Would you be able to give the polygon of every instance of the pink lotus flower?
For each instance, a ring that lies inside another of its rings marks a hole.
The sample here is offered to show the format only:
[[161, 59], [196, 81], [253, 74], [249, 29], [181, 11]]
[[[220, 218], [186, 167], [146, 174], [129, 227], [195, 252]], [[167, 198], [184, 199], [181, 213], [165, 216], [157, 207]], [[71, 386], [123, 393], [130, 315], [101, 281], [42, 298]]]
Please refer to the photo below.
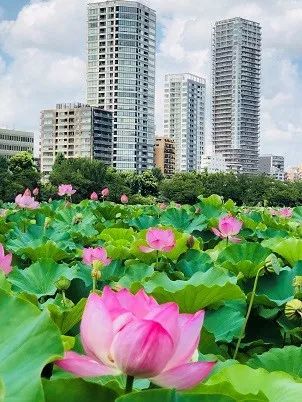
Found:
[[292, 209], [290, 208], [281, 208], [283, 209], [279, 210], [279, 215], [282, 217], [287, 218], [291, 218], [293, 213]]
[[192, 362], [192, 357], [199, 344], [200, 333], [204, 317], [204, 311], [199, 311], [194, 314], [180, 314], [176, 303], [167, 303], [160, 305], [142, 290], [133, 296], [127, 289], [122, 289], [116, 293], [106, 286], [101, 297], [94, 293], [89, 295], [83, 315], [80, 329], [81, 339], [86, 355], [81, 355], [72, 351], [65, 352], [64, 358], [56, 362], [58, 366], [78, 376], [86, 377], [93, 376], [116, 375], [124, 374], [141, 378], [147, 378], [159, 386], [168, 388], [185, 389], [193, 387], [208, 375], [214, 366], [215, 362]]
[[72, 186], [71, 184], [60, 184], [58, 188], [58, 195], [61, 196], [69, 196], [73, 195], [76, 191]]
[[231, 241], [234, 242], [241, 242], [240, 238], [235, 237], [240, 231], [242, 227], [242, 222], [238, 220], [235, 217], [228, 215], [221, 218], [220, 217], [218, 228], [212, 228], [213, 233], [217, 236], [221, 238], [226, 238]]
[[94, 201], [97, 201], [98, 200], [98, 196], [96, 192], [94, 192], [90, 195], [90, 199]]
[[24, 194], [22, 195], [27, 196], [31, 196], [31, 192], [29, 188], [27, 188], [24, 192]]
[[[39, 207], [39, 202], [35, 201], [34, 197], [31, 197], [31, 195], [28, 195], [25, 194], [27, 190], [26, 190], [23, 195], [21, 194], [17, 195], [15, 199], [15, 203], [21, 208], [31, 209], [35, 209]], [[29, 193], [31, 192], [28, 189]], [[28, 194], [28, 192], [26, 193]]]
[[151, 228], [147, 230], [146, 239], [148, 246], [140, 246], [140, 250], [145, 253], [149, 253], [155, 251], [155, 250], [163, 252], [168, 252], [172, 250], [175, 246], [175, 238], [174, 234], [172, 230], [159, 229], [155, 228]]
[[36, 196], [39, 194], [39, 189], [37, 188], [36, 187], [33, 191], [33, 195]]
[[110, 193], [108, 188], [107, 187], [105, 188], [101, 191], [101, 194], [103, 198], [108, 197]]
[[160, 209], [163, 210], [167, 208], [167, 205], [164, 203], [160, 203], [159, 206]]
[[126, 194], [122, 194], [121, 199], [120, 199], [123, 204], [129, 203], [128, 202], [128, 196]]
[[99, 261], [105, 266], [109, 265], [111, 263], [111, 259], [107, 257], [107, 252], [105, 248], [97, 247], [99, 248], [84, 248], [83, 253], [83, 262], [88, 265], [92, 265], [94, 261]]
[[6, 275], [8, 275], [12, 270], [11, 261], [12, 263], [12, 255], [13, 254], [9, 253], [6, 255], [5, 255], [3, 246], [0, 242], [0, 271], [1, 271]]
[[271, 207], [270, 212], [272, 216], [274, 216], [278, 215], [278, 211], [276, 209], [272, 209]]

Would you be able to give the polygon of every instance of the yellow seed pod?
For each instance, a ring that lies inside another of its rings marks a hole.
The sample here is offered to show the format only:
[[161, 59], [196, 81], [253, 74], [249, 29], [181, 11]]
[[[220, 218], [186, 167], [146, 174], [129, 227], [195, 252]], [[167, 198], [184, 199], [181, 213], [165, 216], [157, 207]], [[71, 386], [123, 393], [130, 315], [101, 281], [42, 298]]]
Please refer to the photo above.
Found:
[[294, 299], [286, 303], [285, 308], [285, 315], [288, 319], [292, 320], [298, 318], [302, 318], [302, 301], [301, 301], [297, 299]]

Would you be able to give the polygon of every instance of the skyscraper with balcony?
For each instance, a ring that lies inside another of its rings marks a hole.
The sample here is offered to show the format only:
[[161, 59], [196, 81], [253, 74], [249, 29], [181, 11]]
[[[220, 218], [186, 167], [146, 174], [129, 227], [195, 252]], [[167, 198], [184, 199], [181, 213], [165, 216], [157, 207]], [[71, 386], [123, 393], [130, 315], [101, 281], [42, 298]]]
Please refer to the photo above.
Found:
[[200, 170], [201, 161], [204, 150], [205, 101], [205, 79], [188, 73], [183, 74], [178, 74], [166, 75], [165, 80], [164, 122], [164, 134], [175, 141], [175, 168], [176, 172], [196, 171]]
[[237, 17], [230, 19], [216, 22], [213, 30], [212, 43], [212, 74], [213, 84], [212, 115], [213, 123], [212, 132], [214, 149], [215, 153], [222, 153], [226, 161], [228, 170], [238, 173], [256, 173], [258, 169], [259, 149], [260, 98], [261, 50], [261, 28], [259, 23]]
[[155, 40], [156, 18], [155, 11], [138, 2], [116, 0], [88, 4], [88, 50], [87, 103], [113, 112], [113, 155], [112, 160], [113, 166], [120, 170], [126, 170], [139, 172], [153, 167], [153, 150], [155, 138], [154, 107], [155, 85]]

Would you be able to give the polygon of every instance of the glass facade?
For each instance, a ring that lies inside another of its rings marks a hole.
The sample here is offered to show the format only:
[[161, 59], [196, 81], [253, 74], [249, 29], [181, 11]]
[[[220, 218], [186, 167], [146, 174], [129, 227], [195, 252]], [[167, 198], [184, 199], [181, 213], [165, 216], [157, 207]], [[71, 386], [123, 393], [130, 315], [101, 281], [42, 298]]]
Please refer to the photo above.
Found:
[[155, 72], [155, 37], [156, 19], [155, 12], [149, 8], [139, 3], [130, 1], [109, 1], [100, 3], [92, 3], [88, 5], [88, 48], [87, 103], [113, 112], [113, 144], [112, 165], [118, 169], [140, 171], [153, 167], [153, 151], [155, 131], [154, 116]]

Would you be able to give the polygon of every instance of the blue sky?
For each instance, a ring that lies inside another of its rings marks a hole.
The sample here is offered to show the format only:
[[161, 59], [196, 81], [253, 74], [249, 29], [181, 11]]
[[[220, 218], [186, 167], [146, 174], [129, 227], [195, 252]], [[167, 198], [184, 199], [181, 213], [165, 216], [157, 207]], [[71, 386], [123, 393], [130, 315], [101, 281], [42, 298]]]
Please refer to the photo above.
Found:
[[[263, 34], [262, 72], [261, 127], [261, 153], [285, 154], [287, 166], [302, 163], [302, 72], [302, 0], [140, 0], [157, 11], [158, 28], [156, 96], [156, 134], [162, 134], [163, 120], [163, 94], [164, 74], [171, 73], [189, 72], [206, 78], [207, 84], [206, 131], [208, 140], [210, 136], [211, 30], [216, 20], [238, 16], [260, 22]], [[40, 110], [51, 107], [60, 102], [86, 101], [86, 0], [0, 0], [0, 126], [32, 130], [38, 135]]]
[[8, 19], [12, 19], [16, 18], [17, 15], [20, 10], [25, 4], [30, 2], [27, 0], [0, 0], [0, 8], [2, 8], [3, 12], [3, 18]]

